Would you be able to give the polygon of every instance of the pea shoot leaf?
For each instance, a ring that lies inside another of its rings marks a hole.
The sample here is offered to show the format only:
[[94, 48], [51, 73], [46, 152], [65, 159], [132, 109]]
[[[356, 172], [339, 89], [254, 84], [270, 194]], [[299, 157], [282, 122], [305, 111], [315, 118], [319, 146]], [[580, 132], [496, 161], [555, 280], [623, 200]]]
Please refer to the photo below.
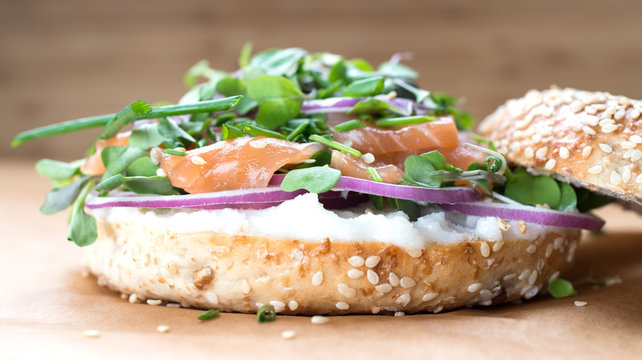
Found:
[[344, 60], [342, 58], [332, 66], [328, 75], [328, 81], [331, 83], [339, 82], [339, 84], [346, 83], [348, 82], [347, 73], [347, 68]]
[[287, 192], [291, 192], [301, 189], [305, 189], [313, 193], [322, 193], [331, 189], [336, 185], [340, 178], [341, 174], [339, 170], [331, 168], [326, 165], [293, 170], [288, 173], [281, 184], [281, 189]]
[[557, 278], [550, 282], [548, 288], [549, 292], [553, 297], [558, 298], [562, 298], [572, 296], [576, 294], [576, 292], [571, 282], [561, 278]]
[[122, 146], [114, 146], [112, 147], [108, 147], [102, 150], [101, 157], [104, 166], [113, 174], [119, 174], [126, 170], [129, 165], [135, 160], [139, 158], [147, 155], [147, 153], [144, 149]]
[[246, 43], [245, 43], [242, 49], [238, 60], [238, 64], [241, 69], [245, 67], [249, 64], [251, 58], [252, 48], [253, 48], [252, 43], [248, 42]]
[[244, 94], [246, 90], [246, 85], [244, 81], [240, 79], [231, 77], [225, 77], [218, 82], [216, 86], [216, 91], [221, 94], [225, 96], [229, 96], [240, 95]]
[[84, 208], [85, 200], [87, 196], [94, 184], [96, 180], [90, 180], [85, 185], [80, 195], [74, 201], [70, 219], [70, 223], [67, 238], [72, 241], [77, 245], [83, 247], [94, 243], [97, 237], [97, 228], [96, 219], [91, 215], [85, 213]]
[[79, 174], [79, 164], [74, 164], [63, 162], [47, 159], [42, 159], [37, 162], [35, 167], [37, 172], [42, 176], [48, 178], [52, 180], [61, 181], [69, 179], [75, 175]]
[[145, 156], [137, 159], [132, 162], [128, 167], [126, 171], [126, 176], [156, 176], [156, 171], [160, 168], [153, 163], [150, 157]]
[[128, 146], [145, 149], [161, 144], [165, 140], [165, 136], [160, 134], [158, 124], [152, 124], [150, 125], [142, 126], [133, 130], [129, 138], [128, 142]]
[[561, 194], [560, 188], [555, 180], [547, 176], [534, 176], [524, 171], [513, 174], [513, 178], [506, 183], [504, 195], [523, 204], [528, 205], [546, 204], [555, 209], [560, 202]]
[[590, 190], [583, 188], [577, 188], [575, 189], [577, 196], [577, 207], [580, 212], [587, 212], [593, 209], [598, 208], [616, 200], [611, 197], [590, 191]]
[[296, 72], [299, 62], [308, 52], [299, 48], [288, 48], [286, 49], [273, 49], [262, 52], [256, 55], [250, 60], [249, 65], [250, 67], [262, 70], [266, 75], [285, 76], [291, 76]]
[[562, 211], [567, 211], [576, 209], [577, 205], [577, 197], [573, 188], [570, 184], [561, 182], [559, 183], [560, 191], [560, 200], [555, 209]]
[[368, 98], [370, 99], [365, 99], [356, 104], [349, 112], [349, 114], [377, 114], [386, 112], [390, 112], [403, 115], [408, 115], [404, 109], [397, 108], [382, 100], [374, 98]]
[[285, 78], [278, 76], [272, 76], [266, 75], [254, 78], [248, 85], [248, 95], [257, 101], [259, 105], [259, 110], [256, 119], [257, 123], [267, 128], [274, 128], [279, 126], [296, 117], [301, 108], [304, 96], [296, 87], [292, 82]]
[[418, 73], [407, 66], [397, 63], [384, 62], [379, 68], [377, 72], [379, 74], [388, 77], [393, 78], [410, 79], [414, 79], [418, 77]]
[[158, 125], [158, 133], [166, 138], [171, 138], [169, 139], [178, 138], [182, 138], [191, 142], [196, 142], [196, 140], [188, 133], [184, 130], [176, 123], [172, 121], [167, 118], [163, 118]]
[[432, 162], [436, 159], [433, 159], [415, 155], [408, 156], [404, 163], [405, 170], [404, 179], [410, 180], [412, 182], [426, 187], [435, 188], [441, 187], [442, 182], [449, 177], [449, 173], [447, 171], [440, 169], [436, 169]]
[[88, 177], [81, 177], [72, 182], [67, 186], [49, 191], [47, 194], [45, 201], [40, 208], [40, 211], [44, 214], [48, 215], [56, 213], [69, 207], [75, 200], [78, 196], [82, 187], [88, 179]]
[[364, 97], [373, 96], [381, 93], [384, 86], [384, 78], [380, 76], [376, 77], [372, 77], [352, 82], [343, 89], [342, 94], [343, 96], [352, 97]]
[[178, 193], [173, 187], [169, 179], [163, 176], [130, 176], [122, 178], [122, 182], [124, 187], [136, 193], [143, 194], [177, 195]]

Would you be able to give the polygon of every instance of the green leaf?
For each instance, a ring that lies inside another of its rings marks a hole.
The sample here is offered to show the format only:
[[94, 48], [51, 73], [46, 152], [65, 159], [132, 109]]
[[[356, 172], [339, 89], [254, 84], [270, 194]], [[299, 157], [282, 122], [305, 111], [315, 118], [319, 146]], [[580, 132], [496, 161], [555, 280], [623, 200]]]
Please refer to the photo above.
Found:
[[196, 140], [188, 133], [184, 130], [177, 124], [173, 121], [172, 121], [167, 118], [163, 118], [158, 125], [158, 130], [159, 134], [166, 138], [171, 138], [169, 139], [178, 138], [182, 138], [191, 142], [196, 142]]
[[444, 156], [439, 152], [439, 151], [435, 150], [430, 152], [419, 155], [421, 158], [426, 160], [431, 163], [431, 164], [435, 170], [447, 170], [448, 166]]
[[356, 104], [349, 112], [349, 114], [376, 114], [386, 112], [390, 112], [398, 114], [405, 115], [406, 111], [402, 109], [395, 107], [384, 101], [378, 99], [372, 98], [368, 98], [370, 99], [365, 99]]
[[303, 102], [304, 96], [291, 81], [283, 77], [266, 75], [254, 78], [248, 85], [248, 95], [257, 101], [259, 105], [259, 110], [256, 119], [258, 124], [268, 128], [274, 128], [279, 126], [296, 117], [299, 112]]
[[130, 123], [141, 118], [152, 111], [152, 107], [145, 102], [139, 100], [128, 105], [119, 112], [105, 126], [99, 135], [99, 139], [107, 139], [113, 137], [119, 132], [121, 128]]
[[83, 185], [88, 179], [88, 177], [83, 177], [74, 181], [67, 186], [49, 191], [43, 204], [40, 208], [40, 210], [43, 214], [50, 215], [68, 208], [76, 199]]
[[133, 130], [129, 138], [128, 142], [128, 146], [145, 149], [156, 146], [162, 143], [165, 139], [165, 137], [159, 133], [159, 124], [153, 124], [151, 125], [142, 126]]
[[408, 67], [398, 63], [384, 62], [379, 68], [377, 72], [379, 74], [388, 77], [393, 78], [410, 79], [414, 79], [418, 77], [418, 73]]
[[584, 188], [577, 188], [575, 189], [577, 196], [577, 209], [581, 212], [587, 212], [591, 210], [608, 204], [614, 201], [616, 199], [602, 194], [596, 193]]
[[339, 170], [331, 168], [326, 165], [293, 170], [288, 173], [281, 184], [281, 189], [287, 192], [292, 192], [301, 189], [305, 189], [313, 193], [322, 193], [331, 189], [336, 185], [340, 178], [341, 174]]
[[241, 129], [235, 126], [227, 124], [223, 124], [221, 128], [221, 140], [225, 140], [242, 137], [244, 136], [244, 134]]
[[562, 298], [572, 296], [576, 294], [576, 292], [571, 282], [560, 278], [557, 278], [550, 282], [548, 286], [548, 290], [551, 295], [556, 298]]
[[414, 86], [403, 80], [398, 79], [394, 83], [398, 86], [397, 91], [399, 92], [404, 91], [408, 92], [414, 96], [417, 103], [422, 103], [430, 96], [430, 92], [426, 90], [418, 88]]
[[123, 172], [135, 160], [148, 154], [144, 149], [122, 146], [114, 146], [112, 147], [108, 147], [102, 150], [101, 157], [104, 166], [113, 174], [118, 174]]
[[303, 163], [298, 166], [297, 165], [297, 169], [301, 169], [305, 168], [322, 166], [326, 165], [330, 165], [331, 161], [332, 151], [325, 149], [324, 150], [320, 150], [311, 156], [310, 159], [315, 160], [313, 163]]
[[266, 75], [285, 76], [291, 76], [296, 72], [299, 62], [308, 52], [299, 48], [288, 48], [286, 49], [273, 49], [262, 52], [254, 56], [249, 63], [250, 67], [262, 70]]
[[67, 180], [75, 175], [79, 174], [79, 165], [47, 159], [42, 159], [37, 162], [35, 166], [37, 172], [42, 176], [53, 180], [60, 181]]
[[429, 159], [414, 155], [407, 157], [404, 163], [405, 175], [417, 183], [426, 187], [437, 188], [441, 186], [441, 184], [449, 175], [448, 173], [442, 170], [437, 170]]
[[245, 43], [241, 51], [238, 61], [239, 68], [243, 69], [244, 68], [249, 64], [251, 58], [252, 48], [252, 43], [248, 42], [246, 43]]
[[226, 77], [218, 81], [216, 87], [216, 91], [221, 94], [225, 96], [243, 95], [246, 90], [246, 85], [244, 81], [240, 79], [231, 77]]
[[577, 205], [577, 197], [573, 188], [570, 184], [561, 182], [559, 183], [560, 191], [560, 200], [556, 208], [558, 210], [563, 211], [567, 211], [576, 209]]
[[561, 195], [560, 188], [555, 180], [547, 176], [533, 176], [524, 171], [514, 174], [513, 178], [506, 184], [504, 195], [523, 204], [528, 205], [546, 204], [555, 209], [559, 203]]
[[344, 60], [342, 59], [334, 64], [331, 68], [328, 77], [328, 81], [331, 83], [339, 82], [340, 83], [348, 83], [347, 72], [347, 68]]
[[205, 321], [213, 319], [218, 317], [220, 313], [220, 310], [216, 309], [212, 309], [204, 312], [200, 315], [198, 316], [198, 320]]
[[343, 88], [342, 94], [343, 96], [352, 97], [364, 97], [373, 96], [378, 94], [382, 91], [384, 84], [384, 77], [378, 76], [355, 81]]
[[100, 183], [96, 186], [95, 190], [101, 192], [108, 192], [113, 190], [119, 187], [121, 184], [124, 177], [122, 174], [116, 174], [105, 179]]
[[214, 70], [209, 66], [209, 62], [205, 60], [201, 60], [196, 64], [191, 67], [184, 76], [183, 80], [184, 84], [187, 88], [193, 88], [196, 86], [198, 79], [202, 77], [207, 79], [215, 84], [217, 79], [226, 74], [218, 70]]
[[142, 176], [135, 176], [131, 177], [124, 177], [122, 182], [124, 187], [136, 193], [143, 194], [177, 195], [178, 193], [174, 188], [168, 178], [163, 176], [152, 176], [148, 177]]
[[71, 215], [69, 228], [67, 237], [69, 241], [73, 241], [77, 245], [82, 247], [94, 243], [97, 237], [97, 226], [96, 219], [92, 216], [85, 213], [84, 208], [85, 200], [87, 196], [94, 184], [96, 180], [90, 180], [85, 185], [82, 191], [73, 204]]
[[403, 211], [409, 218], [410, 221], [415, 222], [419, 217], [421, 212], [418, 204], [412, 201], [403, 199], [397, 199], [389, 198], [390, 202], [393, 207], [397, 210]]
[[126, 176], [156, 176], [156, 171], [160, 168], [153, 163], [150, 157], [145, 156], [137, 159], [131, 163], [128, 167], [126, 171]]

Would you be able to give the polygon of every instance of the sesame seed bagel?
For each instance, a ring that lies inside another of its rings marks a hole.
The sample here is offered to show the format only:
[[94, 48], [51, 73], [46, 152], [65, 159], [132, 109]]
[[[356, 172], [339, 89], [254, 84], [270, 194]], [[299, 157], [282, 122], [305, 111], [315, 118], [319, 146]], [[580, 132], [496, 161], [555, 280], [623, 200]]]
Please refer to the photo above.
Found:
[[183, 307], [212, 308], [234, 312], [255, 313], [262, 304], [272, 304], [280, 314], [346, 314], [390, 312], [434, 312], [466, 306], [498, 304], [522, 298], [530, 298], [547, 288], [547, 284], [571, 264], [581, 230], [544, 226], [513, 222], [495, 221], [503, 234], [493, 240], [470, 236], [466, 240], [448, 243], [428, 243], [422, 248], [411, 249], [379, 241], [335, 241], [329, 238], [319, 241], [306, 241], [289, 238], [223, 234], [212, 231], [185, 233], [149, 226], [143, 221], [113, 221], [108, 217], [98, 216], [98, 238], [95, 244], [85, 248], [86, 262], [91, 272], [97, 276], [99, 284], [141, 300], [149, 299], [180, 303]]
[[478, 130], [480, 134], [492, 140], [500, 152], [504, 153], [509, 161], [530, 168], [532, 172], [546, 174], [583, 187], [638, 204], [642, 204], [642, 101], [612, 95], [605, 92], [591, 92], [572, 89], [551, 88], [543, 91], [530, 90], [523, 98], [509, 100], [481, 123]]

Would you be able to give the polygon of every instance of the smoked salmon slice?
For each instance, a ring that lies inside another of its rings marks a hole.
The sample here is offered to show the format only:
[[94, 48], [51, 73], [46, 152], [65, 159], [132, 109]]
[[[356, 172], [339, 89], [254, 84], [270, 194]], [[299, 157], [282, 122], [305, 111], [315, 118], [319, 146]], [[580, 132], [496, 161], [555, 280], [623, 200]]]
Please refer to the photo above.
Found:
[[309, 158], [324, 147], [319, 143], [298, 143], [266, 137], [241, 137], [222, 141], [200, 148], [188, 151], [186, 156], [179, 156], [161, 153], [159, 161], [159, 165], [165, 172], [174, 187], [178, 187], [192, 194], [229, 190], [259, 188], [266, 187], [275, 171], [288, 164], [300, 163]]
[[119, 133], [115, 136], [111, 138], [97, 140], [95, 146], [96, 150], [94, 154], [88, 157], [81, 168], [81, 172], [86, 175], [95, 176], [101, 175], [105, 173], [106, 169], [102, 161], [101, 154], [103, 149], [112, 146], [127, 146], [131, 132], [122, 132], [124, 133]]
[[367, 168], [370, 167], [374, 168], [385, 183], [399, 183], [402, 179], [403, 172], [400, 167], [392, 164], [377, 162], [370, 164], [365, 163], [362, 159], [357, 158], [352, 155], [333, 150], [331, 160], [331, 167], [340, 170], [343, 176], [347, 176], [370, 180], [373, 180], [368, 172]]

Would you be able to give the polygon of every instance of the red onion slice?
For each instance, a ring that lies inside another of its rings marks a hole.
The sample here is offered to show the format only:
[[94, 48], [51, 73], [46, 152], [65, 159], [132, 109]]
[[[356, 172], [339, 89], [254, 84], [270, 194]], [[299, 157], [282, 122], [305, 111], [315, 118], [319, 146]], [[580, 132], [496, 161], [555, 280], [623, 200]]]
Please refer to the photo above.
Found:
[[470, 203], [444, 204], [439, 205], [444, 211], [455, 211], [463, 214], [482, 217], [491, 216], [509, 220], [523, 221], [542, 225], [572, 228], [577, 228], [595, 231], [600, 230], [604, 224], [604, 221], [592, 215], [588, 214], [565, 212], [530, 206], [520, 205], [491, 203], [485, 202], [474, 202]]

